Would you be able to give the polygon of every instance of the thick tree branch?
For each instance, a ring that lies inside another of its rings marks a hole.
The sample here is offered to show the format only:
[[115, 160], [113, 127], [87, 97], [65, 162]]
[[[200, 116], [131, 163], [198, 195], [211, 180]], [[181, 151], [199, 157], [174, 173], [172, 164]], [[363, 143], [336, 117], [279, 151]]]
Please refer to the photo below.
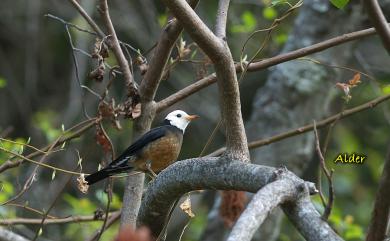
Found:
[[368, 241], [385, 240], [386, 236], [386, 230], [388, 225], [390, 212], [390, 194], [389, 190], [390, 186], [390, 149], [389, 151], [385, 162], [381, 179], [379, 185], [372, 214], [371, 222], [369, 228], [366, 240]]
[[281, 178], [269, 184], [268, 184], [262, 188], [254, 195], [252, 199], [233, 227], [227, 241], [234, 241], [238, 240], [243, 241], [250, 241], [257, 230], [274, 208], [287, 201], [292, 201], [305, 189], [301, 187], [302, 182], [298, 182], [290, 178]]
[[110, 42], [111, 40], [110, 46], [112, 49], [120, 67], [127, 85], [133, 89], [137, 89], [133, 79], [133, 76], [130, 70], [129, 64], [121, 48], [113, 25], [110, 17], [109, 12], [107, 1], [108, 0], [100, 0], [100, 9], [102, 17], [108, 31], [108, 33], [110, 37]]
[[[375, 28], [370, 28], [364, 30], [348, 33], [313, 45], [282, 54], [266, 59], [257, 62], [251, 63], [248, 67], [248, 71], [252, 72], [262, 70], [272, 66], [315, 53], [319, 52], [332, 47], [351, 41], [376, 34]], [[162, 100], [157, 103], [157, 112], [161, 112], [170, 106], [198, 91], [216, 82], [217, 81], [216, 74], [214, 73], [190, 85], [166, 98]], [[241, 67], [237, 63], [236, 67], [237, 73], [242, 71]]]
[[364, 0], [365, 9], [366, 9], [370, 19], [374, 26], [384, 46], [388, 52], [389, 55], [390, 53], [390, 28], [385, 17], [377, 0]]
[[[317, 128], [321, 128], [326, 126], [332, 123], [337, 120], [345, 118], [349, 116], [360, 112], [366, 110], [373, 108], [377, 105], [382, 103], [390, 99], [390, 94], [376, 98], [370, 101], [361, 105], [343, 111], [339, 113], [324, 119], [317, 122]], [[263, 139], [250, 142], [248, 144], [249, 149], [254, 149], [266, 145], [291, 137], [310, 131], [314, 129], [314, 124], [310, 124], [291, 130]], [[211, 153], [206, 156], [212, 157], [221, 155], [225, 150], [225, 146]]]
[[[177, 162], [170, 166], [159, 174], [158, 176], [150, 185], [142, 203], [139, 215], [138, 224], [148, 226], [151, 230], [153, 235], [157, 237], [163, 228], [166, 217], [173, 202], [184, 194], [190, 191], [203, 189], [222, 190], [239, 190], [255, 192], [274, 179], [276, 169], [270, 167], [245, 163], [239, 160], [229, 160], [225, 157], [219, 158], [198, 158]], [[301, 180], [301, 183], [307, 186], [311, 193], [315, 193], [316, 189], [312, 183], [308, 183]], [[327, 226], [321, 226], [330, 236], [335, 233]], [[318, 213], [311, 213], [312, 218], [320, 218]], [[312, 228], [310, 224], [306, 228]]]
[[309, 195], [302, 195], [297, 201], [289, 203], [282, 205], [283, 210], [290, 220], [306, 240], [311, 241], [325, 241], [329, 240], [342, 241], [342, 240], [331, 228], [328, 223], [323, 220], [320, 215], [311, 202]]
[[[226, 143], [227, 149], [226, 154], [234, 159], [249, 160], [249, 155], [246, 136], [241, 112], [240, 95], [234, 63], [228, 45], [224, 39], [220, 39], [214, 35], [193, 10], [185, 1], [175, 0], [164, 0], [165, 3], [180, 22], [191, 37], [213, 62], [215, 67], [218, 82], [222, 121], [223, 119], [225, 125]], [[226, 28], [226, 20], [223, 20], [223, 15], [217, 25], [220, 30]], [[227, 11], [228, 5], [228, 1], [220, 4], [222, 11]]]
[[0, 241], [27, 241], [29, 240], [21, 236], [20, 235], [10, 231], [1, 227], [0, 228]]
[[228, 10], [229, 8], [230, 0], [219, 0], [217, 14], [215, 31], [215, 35], [220, 38], [226, 38], [226, 34], [227, 16]]

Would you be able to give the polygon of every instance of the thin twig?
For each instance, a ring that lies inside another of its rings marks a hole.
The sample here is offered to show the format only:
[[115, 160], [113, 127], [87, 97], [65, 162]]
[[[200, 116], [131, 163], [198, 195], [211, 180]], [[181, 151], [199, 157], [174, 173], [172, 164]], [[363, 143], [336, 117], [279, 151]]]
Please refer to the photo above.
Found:
[[316, 143], [316, 148], [318, 156], [319, 156], [321, 169], [322, 169], [328, 181], [328, 191], [329, 189], [328, 197], [328, 201], [323, 214], [322, 216], [323, 220], [328, 220], [328, 218], [331, 213], [333, 205], [334, 199], [334, 190], [332, 178], [333, 172], [333, 170], [329, 171], [327, 167], [326, 166], [324, 157], [321, 150], [317, 129], [315, 120], [314, 122], [313, 120], [314, 131]]
[[[19, 207], [32, 212], [38, 214], [42, 216], [44, 215], [44, 213], [38, 210], [31, 207], [27, 206], [27, 204], [23, 204], [23, 205], [21, 204], [13, 203], [9, 203], [4, 205], [9, 206]], [[58, 219], [60, 218], [55, 216], [49, 215], [46, 216], [50, 219]], [[0, 225], [2, 225], [1, 222]]]
[[[248, 71], [250, 72], [262, 70], [272, 66], [292, 60], [301, 57], [306, 56], [310, 54], [316, 53], [335, 46], [351, 41], [376, 34], [375, 28], [370, 28], [368, 29], [362, 30], [349, 33], [338, 36], [310, 46], [305, 47], [292, 51], [285, 53], [280, 54], [276, 56], [253, 63], [248, 66]], [[216, 77], [215, 73], [213, 73], [175, 93], [168, 97], [158, 102], [156, 112], [158, 113], [164, 110], [170, 106], [200, 90], [216, 82]], [[237, 72], [241, 72], [242, 70], [241, 66], [237, 63], [236, 68]]]
[[[79, 173], [63, 169], [49, 165], [44, 163], [40, 163], [39, 161], [36, 161], [24, 156], [17, 153], [15, 153], [6, 149], [2, 147], [0, 147], [0, 150], [10, 154], [14, 155], [19, 158], [29, 162], [33, 163], [37, 165], [51, 169], [57, 171], [70, 174], [76, 175], [80, 175], [82, 173]], [[87, 176], [87, 173], [83, 173], [86, 174]]]
[[[47, 217], [47, 216], [55, 205], [60, 197], [64, 190], [72, 179], [72, 175], [70, 175], [64, 185], [60, 188], [55, 197], [53, 201], [50, 205], [48, 209], [45, 211], [43, 216], [41, 220], [40, 227], [38, 228], [36, 233], [33, 239], [31, 240], [33, 241], [37, 240], [37, 239], [41, 234], [42, 228], [43, 230], [44, 223]], [[77, 170], [78, 167], [76, 165], [76, 169], [75, 167], [74, 170]]]
[[[22, 195], [30, 188], [33, 183], [38, 171], [39, 165], [37, 165], [34, 169], [31, 174], [27, 179], [21, 191], [13, 197], [6, 201], [1, 204], [2, 205], [6, 205], [6, 204], [14, 201], [20, 197]], [[49, 155], [56, 144], [62, 136], [61, 134], [51, 146], [47, 152], [43, 155], [39, 161], [39, 163], [43, 164], [47, 157]]]
[[[88, 222], [103, 221], [104, 217], [97, 217], [96, 215], [76, 216], [71, 216], [63, 218], [51, 218], [52, 216], [47, 215], [48, 219], [45, 219], [43, 224], [45, 225], [54, 224], [60, 224], [75, 223]], [[12, 225], [20, 225], [37, 224], [41, 224], [42, 220], [43, 219], [33, 218], [11, 218], [9, 219], [0, 219], [0, 224], [1, 226]], [[120, 211], [116, 211], [114, 212], [110, 212], [109, 215], [109, 219], [114, 216], [120, 214]]]
[[[362, 111], [373, 108], [377, 105], [382, 103], [385, 101], [390, 99], [390, 94], [376, 98], [361, 105], [345, 110], [334, 115], [317, 122], [317, 128], [321, 128], [326, 126], [338, 119], [343, 119], [349, 116]], [[294, 129], [266, 138], [254, 141], [248, 143], [248, 147], [251, 149], [256, 148], [270, 144], [287, 138], [302, 134], [309, 131], [313, 130], [314, 124], [309, 124], [304, 126]], [[225, 146], [211, 153], [206, 156], [218, 156], [222, 154], [225, 148]]]
[[[119, 219], [121, 215], [121, 212], [122, 211], [112, 212], [109, 218], [106, 223], [104, 231], [105, 230], [106, 230], [112, 225]], [[95, 232], [90, 238], [86, 239], [86, 241], [95, 241], [98, 236], [101, 230], [99, 230]]]
[[88, 14], [77, 1], [78, 0], [69, 0], [69, 1], [78, 11], [88, 23], [97, 34], [102, 38], [104, 38], [105, 34], [104, 33], [96, 23]]
[[137, 89], [136, 85], [134, 84], [133, 75], [131, 74], [129, 64], [125, 57], [123, 52], [121, 48], [113, 25], [110, 16], [108, 7], [107, 0], [100, 0], [100, 9], [101, 15], [108, 31], [108, 33], [110, 36], [111, 47], [117, 60], [125, 79], [127, 85], [132, 87], [135, 89]]
[[[81, 122], [70, 128], [70, 129], [66, 130], [67, 134], [57, 142], [55, 146], [63, 145], [66, 142], [79, 137], [86, 131], [88, 130], [95, 125], [96, 121], [97, 122], [101, 120], [98, 118], [93, 118]], [[25, 161], [26, 161], [25, 158], [27, 158], [31, 159], [40, 155], [42, 155], [42, 152], [46, 152], [50, 148], [52, 144], [49, 145], [43, 148], [42, 147], [40, 152], [36, 151], [30, 154], [25, 157], [21, 157], [20, 160], [15, 161], [9, 160], [8, 160], [0, 166], [0, 173], [1, 173], [8, 169], [17, 167]], [[72, 131], [80, 126], [84, 126], [79, 129], [73, 132]], [[13, 152], [9, 154], [14, 154]]]

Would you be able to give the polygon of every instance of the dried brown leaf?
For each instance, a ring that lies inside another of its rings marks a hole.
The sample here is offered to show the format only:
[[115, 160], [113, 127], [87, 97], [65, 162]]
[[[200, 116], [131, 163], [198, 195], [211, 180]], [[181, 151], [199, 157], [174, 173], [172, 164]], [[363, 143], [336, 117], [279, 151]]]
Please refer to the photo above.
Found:
[[360, 73], [356, 73], [353, 78], [348, 81], [348, 82], [350, 86], [350, 87], [354, 87], [357, 86], [360, 82], [361, 84], [361, 77]]
[[191, 206], [191, 201], [189, 196], [188, 195], [184, 202], [180, 204], [180, 208], [191, 218], [195, 217], [195, 215], [192, 211]]

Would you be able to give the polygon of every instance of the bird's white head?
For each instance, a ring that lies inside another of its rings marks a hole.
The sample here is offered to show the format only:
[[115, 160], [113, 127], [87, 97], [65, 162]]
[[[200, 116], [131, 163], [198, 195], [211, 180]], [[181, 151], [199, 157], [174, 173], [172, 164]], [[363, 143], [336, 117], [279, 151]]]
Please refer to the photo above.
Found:
[[165, 119], [165, 120], [169, 121], [170, 124], [178, 128], [184, 132], [189, 123], [193, 120], [199, 117], [200, 116], [194, 115], [190, 115], [185, 112], [181, 110], [175, 110], [167, 115]]

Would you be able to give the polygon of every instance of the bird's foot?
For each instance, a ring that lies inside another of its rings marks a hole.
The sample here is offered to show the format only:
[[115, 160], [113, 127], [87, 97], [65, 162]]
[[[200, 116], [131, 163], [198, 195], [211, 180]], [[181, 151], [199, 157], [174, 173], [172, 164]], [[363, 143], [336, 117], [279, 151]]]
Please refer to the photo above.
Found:
[[151, 167], [151, 163], [149, 162], [147, 162], [146, 165], [147, 170], [150, 172], [148, 173], [152, 175], [152, 179], [155, 179], [157, 176], [157, 174], [153, 171]]

